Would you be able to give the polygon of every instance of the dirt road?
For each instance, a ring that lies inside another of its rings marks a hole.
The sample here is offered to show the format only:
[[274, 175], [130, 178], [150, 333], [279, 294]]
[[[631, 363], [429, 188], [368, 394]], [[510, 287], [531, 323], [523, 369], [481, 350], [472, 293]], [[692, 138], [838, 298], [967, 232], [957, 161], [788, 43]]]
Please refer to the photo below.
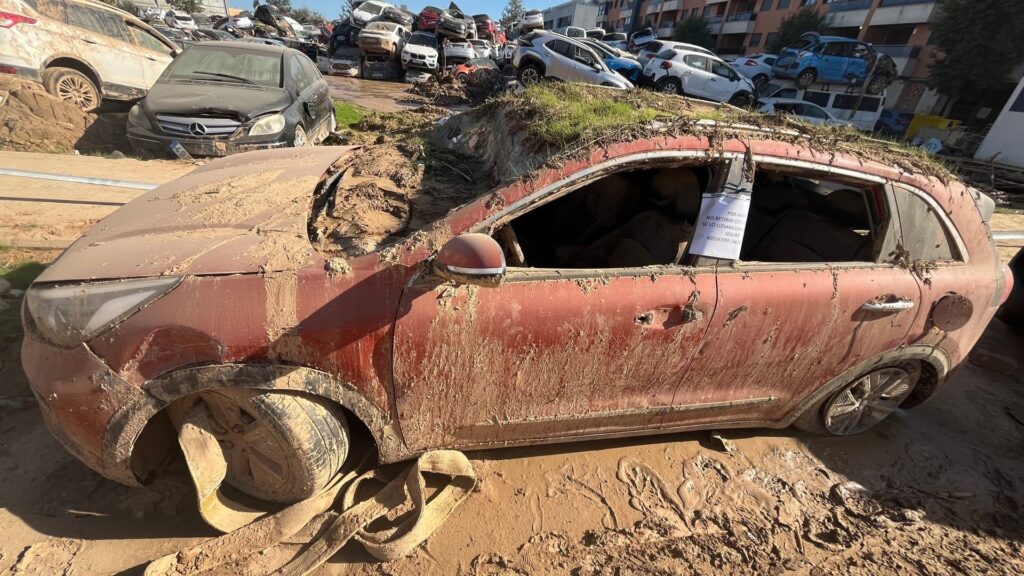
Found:
[[[410, 558], [382, 566], [354, 544], [347, 546], [322, 572], [326, 574], [726, 574], [1024, 574], [1024, 368], [1020, 361], [1024, 340], [996, 321], [984, 336], [978, 363], [964, 364], [934, 401], [890, 419], [865, 435], [845, 438], [808, 437], [793, 431], [722, 431], [724, 443], [706, 432], [476, 453], [470, 454], [481, 480], [480, 489]], [[0, 574], [140, 574], [146, 562], [215, 535], [195, 512], [194, 496], [177, 461], [150, 488], [129, 489], [99, 477], [72, 458], [46, 431], [20, 366], [18, 301], [8, 299], [11, 308], [0, 312], [0, 478]], [[74, 157], [1, 155], [0, 166], [31, 165], [28, 169], [157, 182], [188, 172], [190, 165]], [[83, 229], [114, 207], [58, 203], [18, 206], [19, 201], [0, 200], [0, 224], [25, 232], [38, 228], [62, 239]], [[0, 180], [5, 195], [30, 194], [41, 199], [126, 201], [141, 191], [55, 187], [15, 188]], [[1021, 215], [999, 214], [995, 228], [1024, 229]], [[254, 556], [256, 565], [281, 561], [276, 555]], [[7, 251], [0, 256], [22, 259], [31, 253]]]

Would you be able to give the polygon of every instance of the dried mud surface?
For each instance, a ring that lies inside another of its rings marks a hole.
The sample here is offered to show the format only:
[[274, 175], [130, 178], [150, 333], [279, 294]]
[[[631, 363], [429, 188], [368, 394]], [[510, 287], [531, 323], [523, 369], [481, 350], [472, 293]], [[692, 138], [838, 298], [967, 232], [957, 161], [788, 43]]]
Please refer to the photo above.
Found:
[[99, 116], [85, 112], [48, 94], [40, 84], [4, 75], [0, 77], [0, 94], [7, 93], [0, 106], [0, 150], [34, 152], [66, 153], [74, 151], [91, 152], [114, 149], [118, 143], [123, 143], [125, 128], [125, 115]]
[[410, 93], [424, 97], [429, 103], [444, 106], [452, 106], [478, 104], [490, 97], [498, 94], [506, 88], [507, 81], [499, 70], [482, 68], [471, 71], [463, 81], [448, 75], [434, 75], [423, 81], [415, 84], [409, 89]]

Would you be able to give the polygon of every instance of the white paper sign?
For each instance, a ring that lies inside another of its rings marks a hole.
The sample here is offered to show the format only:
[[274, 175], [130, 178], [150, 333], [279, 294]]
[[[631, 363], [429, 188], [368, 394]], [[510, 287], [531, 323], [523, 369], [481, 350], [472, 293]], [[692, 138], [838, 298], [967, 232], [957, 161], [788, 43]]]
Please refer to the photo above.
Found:
[[695, 233], [690, 248], [690, 253], [710, 257], [726, 259], [739, 259], [750, 205], [750, 195], [742, 193], [716, 193], [703, 195]]

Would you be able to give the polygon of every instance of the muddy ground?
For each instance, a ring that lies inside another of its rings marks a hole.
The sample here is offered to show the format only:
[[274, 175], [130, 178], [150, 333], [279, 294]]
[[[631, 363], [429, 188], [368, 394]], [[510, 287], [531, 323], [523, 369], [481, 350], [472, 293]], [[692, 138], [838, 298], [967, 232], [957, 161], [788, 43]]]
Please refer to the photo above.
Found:
[[[1024, 368], [1018, 362], [1024, 339], [996, 320], [984, 337], [975, 361], [964, 365], [935, 400], [912, 411], [898, 413], [878, 428], [856, 438], [809, 437], [790, 430], [721, 431], [723, 442], [708, 432], [471, 453], [481, 487], [412, 557], [388, 564], [379, 563], [351, 543], [324, 568], [322, 574], [701, 574], [705, 573], [870, 574], [1024, 574]], [[45, 430], [19, 363], [19, 299], [7, 298], [8, 309], [0, 313], [0, 478], [0, 574], [140, 574], [147, 561], [215, 535], [196, 514], [192, 491], [178, 462], [149, 488], [130, 489], [99, 477], [67, 454]], [[53, 258], [55, 252], [6, 251], [0, 253], [0, 265], [12, 260]]]

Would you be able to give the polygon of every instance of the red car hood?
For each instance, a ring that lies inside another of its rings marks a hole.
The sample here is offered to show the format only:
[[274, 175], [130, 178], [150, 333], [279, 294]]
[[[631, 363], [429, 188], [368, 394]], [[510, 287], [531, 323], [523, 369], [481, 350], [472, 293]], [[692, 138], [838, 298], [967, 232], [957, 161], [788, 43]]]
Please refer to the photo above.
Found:
[[44, 282], [143, 277], [166, 275], [210, 275], [295, 270], [309, 266], [322, 259], [308, 241], [306, 229], [314, 190], [329, 168], [353, 148], [349, 147], [318, 147], [250, 152], [215, 160], [176, 180], [163, 185], [137, 198], [102, 220], [67, 249], [56, 262], [39, 276], [38, 281]]

